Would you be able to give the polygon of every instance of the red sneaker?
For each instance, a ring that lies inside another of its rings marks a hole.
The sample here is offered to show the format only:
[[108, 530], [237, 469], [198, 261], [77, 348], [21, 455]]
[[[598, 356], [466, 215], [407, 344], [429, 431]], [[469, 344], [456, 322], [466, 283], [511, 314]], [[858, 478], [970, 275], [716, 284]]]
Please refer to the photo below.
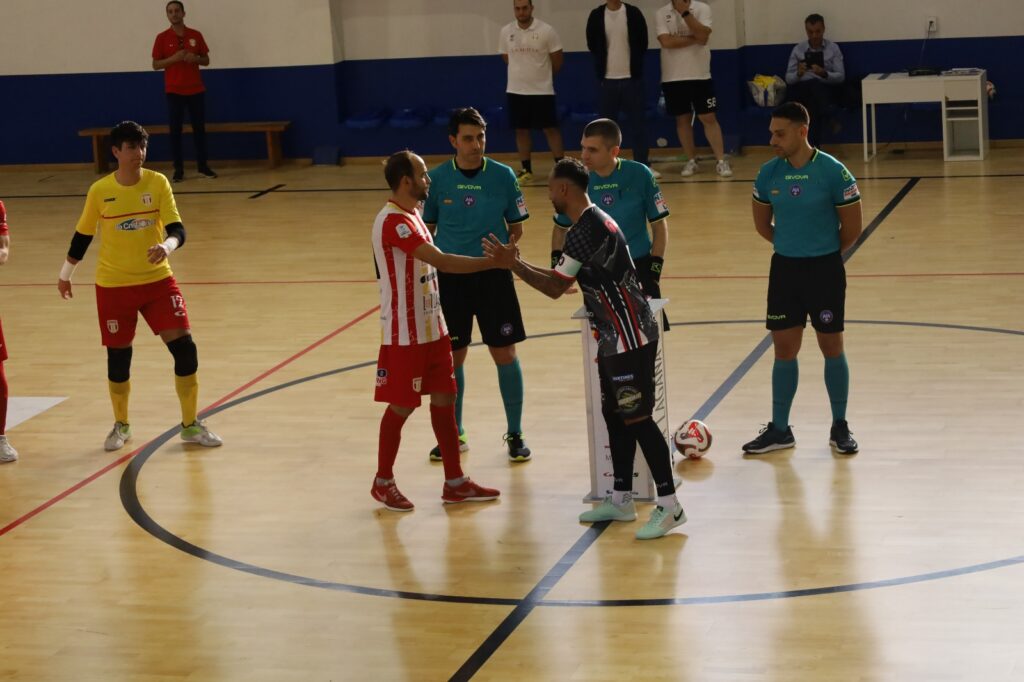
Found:
[[375, 481], [371, 489], [371, 496], [376, 500], [384, 504], [385, 508], [392, 511], [401, 512], [413, 511], [414, 507], [413, 503], [406, 498], [399, 490], [393, 481], [385, 485], [378, 485]]
[[451, 504], [472, 501], [490, 501], [500, 497], [500, 491], [496, 489], [484, 487], [467, 478], [463, 483], [456, 487], [450, 486], [446, 481], [443, 487], [442, 495], [442, 499], [445, 504]]

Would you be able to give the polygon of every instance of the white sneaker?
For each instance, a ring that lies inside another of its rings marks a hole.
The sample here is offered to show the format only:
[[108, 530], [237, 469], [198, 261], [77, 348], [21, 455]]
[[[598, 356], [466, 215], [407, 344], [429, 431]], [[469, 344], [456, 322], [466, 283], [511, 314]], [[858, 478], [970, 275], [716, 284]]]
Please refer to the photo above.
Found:
[[121, 422], [115, 422], [114, 426], [106, 438], [104, 444], [105, 450], [112, 451], [120, 449], [132, 436], [131, 428], [129, 424]]
[[16, 461], [18, 458], [18, 453], [8, 441], [6, 435], [0, 435], [0, 463], [6, 463]]
[[197, 420], [193, 424], [183, 427], [180, 433], [181, 439], [186, 442], [197, 443], [206, 447], [215, 447], [222, 446], [223, 442], [221, 438], [207, 428], [204, 422]]
[[695, 174], [698, 170], [698, 163], [696, 159], [690, 158], [686, 163], [684, 167], [681, 172], [681, 176], [685, 177], [689, 177]]
[[729, 163], [724, 157], [722, 160], [718, 161], [716, 166], [716, 170], [719, 176], [724, 178], [733, 177], [733, 172]]
[[656, 179], [661, 179], [662, 175], [660, 172], [652, 167], [648, 167], [651, 172], [652, 176]]

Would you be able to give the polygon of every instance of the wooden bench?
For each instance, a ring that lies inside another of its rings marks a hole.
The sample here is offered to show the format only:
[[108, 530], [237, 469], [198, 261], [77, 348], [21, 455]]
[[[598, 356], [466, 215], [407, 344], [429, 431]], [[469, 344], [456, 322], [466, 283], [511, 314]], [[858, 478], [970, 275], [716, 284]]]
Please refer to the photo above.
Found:
[[[263, 132], [266, 136], [268, 167], [273, 168], [281, 163], [280, 134], [290, 126], [290, 121], [263, 121], [261, 122], [246, 122], [206, 123], [206, 133], [223, 132], [245, 133], [252, 132]], [[107, 172], [110, 146], [109, 136], [110, 128], [97, 128], [78, 130], [79, 137], [91, 137], [92, 141], [94, 168], [97, 173]], [[150, 135], [169, 134], [169, 125], [150, 125], [143, 126]], [[191, 125], [183, 125], [183, 133], [192, 133]]]

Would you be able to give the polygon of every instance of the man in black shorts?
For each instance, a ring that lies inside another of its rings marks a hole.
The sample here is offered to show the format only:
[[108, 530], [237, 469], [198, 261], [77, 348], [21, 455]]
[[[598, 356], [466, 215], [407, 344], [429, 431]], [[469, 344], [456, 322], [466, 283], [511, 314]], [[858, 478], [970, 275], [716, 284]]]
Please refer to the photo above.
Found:
[[809, 117], [803, 105], [789, 101], [774, 110], [770, 121], [771, 143], [777, 157], [762, 166], [755, 182], [752, 201], [755, 230], [774, 246], [768, 287], [766, 325], [771, 332], [775, 355], [772, 376], [773, 418], [758, 437], [742, 446], [747, 454], [760, 454], [795, 446], [795, 439], [788, 420], [799, 377], [797, 358], [808, 316], [816, 332], [818, 345], [825, 359], [825, 382], [831, 405], [833, 421], [829, 442], [840, 454], [854, 454], [858, 449], [846, 420], [850, 375], [843, 343], [846, 279], [842, 253], [855, 244], [863, 229], [860, 195], [856, 180], [840, 161], [808, 144]]
[[710, 62], [711, 54], [707, 42], [712, 31], [711, 6], [697, 0], [673, 0], [658, 10], [656, 22], [657, 37], [661, 47], [662, 85], [667, 112], [676, 118], [677, 130], [687, 161], [681, 174], [686, 178], [698, 171], [693, 128], [694, 113], [700, 119], [707, 139], [717, 160], [716, 171], [720, 177], [729, 177], [733, 175], [729, 162], [725, 159], [723, 135], [716, 116], [717, 102], [711, 77]]
[[[511, 168], [485, 156], [486, 122], [475, 108], [462, 108], [454, 111], [449, 122], [449, 141], [455, 151], [455, 156], [429, 172], [430, 191], [423, 208], [423, 220], [435, 235], [435, 244], [445, 252], [466, 256], [482, 256], [481, 239], [492, 233], [504, 242], [522, 236], [523, 226], [529, 215], [519, 184]], [[456, 415], [460, 436], [460, 452], [468, 450], [462, 416], [465, 381], [463, 366], [472, 337], [473, 317], [497, 367], [499, 385], [506, 414], [507, 430], [504, 439], [512, 462], [522, 462], [531, 458], [531, 452], [524, 441], [521, 424], [523, 405], [523, 377], [515, 346], [526, 337], [512, 275], [508, 270], [496, 269], [465, 275], [439, 273], [440, 298], [452, 345], [457, 386]], [[439, 447], [429, 453], [432, 460], [441, 461]]]
[[553, 78], [563, 65], [563, 52], [559, 37], [550, 25], [533, 17], [533, 0], [512, 0], [516, 20], [503, 27], [499, 41], [500, 52], [508, 68], [507, 94], [510, 123], [516, 134], [516, 143], [522, 168], [516, 175], [522, 184], [532, 181], [532, 149], [531, 130], [543, 130], [556, 163], [564, 154], [563, 142], [557, 119]]
[[637, 539], [655, 539], [687, 520], [676, 495], [669, 450], [664, 435], [652, 418], [655, 394], [654, 368], [659, 332], [658, 325], [643, 292], [624, 237], [615, 221], [592, 203], [587, 193], [589, 172], [579, 160], [566, 158], [556, 164], [549, 178], [549, 195], [556, 212], [567, 216], [574, 222], [566, 235], [563, 251], [554, 269], [541, 268], [521, 260], [513, 240], [507, 245], [489, 243], [483, 248], [501, 267], [508, 267], [526, 283], [550, 297], [558, 298], [578, 281], [598, 344], [598, 364], [602, 398], [602, 411], [608, 431], [614, 477], [613, 492], [599, 506], [580, 515], [582, 522], [635, 521], [636, 513], [631, 496], [636, 448], [639, 444], [656, 485], [657, 504], [648, 521], [636, 534]]

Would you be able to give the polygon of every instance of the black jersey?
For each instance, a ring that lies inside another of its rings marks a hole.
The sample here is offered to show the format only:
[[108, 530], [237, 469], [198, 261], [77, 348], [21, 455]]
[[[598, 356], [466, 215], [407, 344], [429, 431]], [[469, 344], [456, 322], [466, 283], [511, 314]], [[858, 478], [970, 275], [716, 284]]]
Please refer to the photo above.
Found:
[[642, 289], [622, 231], [608, 214], [592, 205], [583, 212], [579, 219], [567, 232], [562, 255], [555, 269], [555, 274], [570, 280], [575, 279], [583, 291], [585, 303], [592, 326], [598, 333], [599, 355], [610, 356], [639, 348], [658, 339], [658, 326]]

